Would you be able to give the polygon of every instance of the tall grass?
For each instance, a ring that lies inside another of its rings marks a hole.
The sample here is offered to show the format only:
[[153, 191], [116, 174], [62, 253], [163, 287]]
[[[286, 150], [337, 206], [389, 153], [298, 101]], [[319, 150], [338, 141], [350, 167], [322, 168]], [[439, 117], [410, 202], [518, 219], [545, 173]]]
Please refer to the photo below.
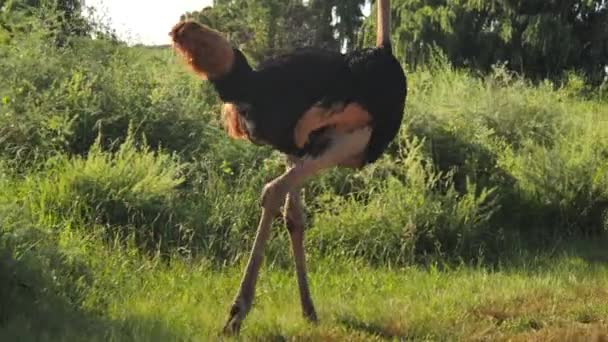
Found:
[[[12, 192], [35, 225], [43, 227], [100, 227], [110, 236], [133, 237], [142, 248], [167, 254], [200, 255], [216, 260], [238, 260], [250, 244], [256, 219], [259, 188], [284, 168], [280, 157], [266, 149], [228, 140], [218, 123], [216, 99], [209, 86], [190, 75], [170, 51], [128, 47], [116, 42], [75, 38], [65, 47], [46, 43], [52, 32], [34, 24], [31, 30], [15, 34], [2, 46], [0, 123], [2, 159]], [[441, 62], [410, 74], [410, 93], [402, 132], [384, 158], [361, 172], [331, 171], [305, 189], [312, 226], [308, 241], [310, 251], [321, 255], [358, 257], [377, 264], [403, 264], [438, 257], [469, 258], [498, 256], [505, 244], [515, 242], [540, 246], [578, 234], [602, 234], [606, 229], [608, 197], [608, 108], [602, 100], [582, 97], [577, 80], [557, 88], [548, 83], [535, 86], [498, 66], [490, 76], [477, 77]], [[283, 232], [271, 252], [277, 258], [285, 257]]]
[[608, 110], [604, 102], [585, 99], [574, 94], [578, 84], [573, 81], [573, 90], [566, 85], [556, 89], [549, 83], [534, 87], [524, 80], [500, 68], [483, 80], [475, 79], [461, 72], [443, 72], [434, 77], [427, 74], [423, 79], [433, 83], [431, 91], [418, 93], [418, 100], [429, 105], [417, 108], [418, 102], [412, 103], [416, 130], [427, 136], [433, 136], [429, 148], [436, 162], [442, 169], [456, 166], [457, 177], [455, 182], [462, 184], [467, 179], [472, 179], [482, 186], [497, 187], [502, 209], [500, 220], [506, 224], [541, 228], [536, 237], [554, 238], [578, 232], [597, 233], [607, 228], [605, 224], [608, 138], [606, 127], [608, 123]]
[[0, 88], [2, 99], [0, 123], [2, 153], [10, 157], [20, 156], [28, 161], [38, 154], [48, 155], [56, 153], [85, 154], [101, 132], [106, 146], [124, 139], [132, 122], [137, 132], [145, 132], [149, 144], [154, 148], [162, 146], [186, 154], [205, 151], [215, 130], [207, 124], [212, 117], [210, 113], [215, 109], [215, 101], [207, 86], [191, 77], [179, 66], [168, 52], [155, 54], [146, 50], [130, 48], [117, 43], [74, 38], [68, 47], [58, 47], [48, 43], [48, 36], [54, 34], [43, 27], [30, 32], [13, 35], [10, 43], [2, 45], [2, 56], [0, 68], [3, 78]]

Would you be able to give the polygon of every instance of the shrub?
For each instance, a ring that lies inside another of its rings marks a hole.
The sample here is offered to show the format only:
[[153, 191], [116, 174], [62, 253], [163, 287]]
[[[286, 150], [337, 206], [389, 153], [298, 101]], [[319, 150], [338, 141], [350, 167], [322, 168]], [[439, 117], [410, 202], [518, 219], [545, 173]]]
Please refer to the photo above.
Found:
[[104, 138], [103, 144], [106, 149], [125, 140], [130, 123], [134, 124], [136, 132], [146, 134], [149, 145], [180, 152], [187, 156], [207, 150], [210, 136], [218, 133], [212, 113], [217, 111], [217, 106], [208, 85], [199, 82], [176, 62], [169, 51], [127, 47], [111, 41], [73, 38], [68, 46], [59, 47], [47, 42], [54, 33], [41, 24], [42, 18], [33, 17], [26, 19], [37, 25], [31, 31], [14, 33], [9, 43], [0, 45], [0, 72], [3, 76], [0, 83], [0, 150], [5, 157], [18, 158], [26, 163], [34, 156], [48, 156], [58, 152], [85, 154], [100, 133]]
[[156, 248], [155, 244], [178, 245], [183, 240], [188, 238], [186, 233], [182, 232], [175, 217], [180, 196], [178, 188], [183, 181], [182, 173], [185, 166], [173, 156], [162, 153], [154, 153], [144, 146], [140, 153], [135, 146], [133, 138], [129, 137], [120, 147], [116, 153], [104, 153], [100, 148], [99, 142], [93, 147], [86, 158], [77, 156], [72, 157], [60, 156], [50, 159], [44, 171], [26, 179], [22, 186], [27, 195], [23, 197], [27, 204], [30, 212], [36, 214], [41, 225], [52, 227], [57, 226], [64, 227], [67, 221], [73, 225], [90, 226], [102, 226], [110, 232], [125, 237], [133, 235], [139, 245]]
[[351, 196], [326, 196], [321, 200], [325, 203], [315, 215], [309, 244], [318, 249], [324, 254], [361, 258], [376, 263], [386, 263], [405, 264], [422, 260], [429, 256], [464, 257], [475, 257], [492, 239], [487, 236], [494, 234], [495, 227], [490, 226], [492, 215], [498, 208], [495, 202], [492, 189], [478, 189], [471, 182], [463, 194], [458, 193], [454, 188], [451, 174], [436, 170], [431, 161], [423, 152], [423, 141], [413, 139], [404, 143], [397, 158], [383, 161], [373, 170], [363, 171], [378, 173], [383, 164], [389, 164], [390, 170], [380, 181], [368, 173], [365, 178], [370, 186], [365, 204]]
[[524, 234], [526, 240], [532, 242], [553, 241], [560, 236], [579, 233], [601, 232], [606, 226], [602, 221], [608, 208], [608, 198], [605, 191], [608, 160], [608, 137], [605, 123], [608, 122], [608, 113], [601, 103], [581, 98], [576, 83], [555, 90], [548, 82], [537, 87], [497, 66], [493, 74], [479, 80], [464, 72], [446, 69], [423, 71], [414, 75], [414, 99], [409, 108], [413, 135], [427, 138], [426, 150], [435, 165], [444, 172], [454, 170], [454, 183], [460, 192], [465, 191], [468, 179], [482, 188], [495, 188], [501, 208], [492, 224], [497, 227], [506, 225]]

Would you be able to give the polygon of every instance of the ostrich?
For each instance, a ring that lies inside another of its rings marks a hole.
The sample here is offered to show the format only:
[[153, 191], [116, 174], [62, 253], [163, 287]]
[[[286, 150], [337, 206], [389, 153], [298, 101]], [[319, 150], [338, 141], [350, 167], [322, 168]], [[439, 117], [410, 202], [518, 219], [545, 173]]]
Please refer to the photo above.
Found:
[[407, 90], [406, 76], [400, 64], [393, 54], [390, 39], [390, 0], [377, 0], [378, 24], [376, 46], [346, 53], [304, 48], [264, 61], [256, 69], [252, 68], [241, 51], [233, 47], [221, 33], [190, 20], [181, 21], [172, 28], [170, 35], [175, 49], [197, 75], [211, 83], [223, 104], [222, 116], [228, 133], [231, 137], [269, 146], [286, 155], [287, 171], [264, 186], [261, 197], [262, 211], [254, 243], [238, 292], [230, 309], [224, 332], [228, 334], [238, 334], [242, 323], [252, 306], [256, 284], [272, 222], [284, 205], [283, 214], [290, 237], [303, 315], [311, 322], [317, 322], [317, 315], [310, 294], [307, 278], [304, 245], [304, 217], [300, 189], [307, 180], [330, 168], [339, 167], [359, 169], [377, 160], [397, 134], [403, 117]]

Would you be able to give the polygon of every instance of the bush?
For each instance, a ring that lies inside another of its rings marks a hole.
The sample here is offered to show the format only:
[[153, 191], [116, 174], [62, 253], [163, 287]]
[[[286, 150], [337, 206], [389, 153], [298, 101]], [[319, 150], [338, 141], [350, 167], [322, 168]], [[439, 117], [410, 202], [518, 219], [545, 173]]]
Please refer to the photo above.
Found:
[[[495, 233], [490, 224], [494, 212], [499, 209], [495, 202], [492, 189], [478, 189], [470, 182], [464, 194], [459, 194], [454, 188], [451, 174], [437, 171], [430, 160], [423, 152], [423, 141], [413, 140], [405, 143], [396, 159], [385, 158], [374, 170], [365, 171], [370, 189], [365, 204], [351, 196], [324, 196], [325, 203], [315, 215], [310, 243], [324, 254], [361, 258], [376, 263], [407, 264], [435, 256], [476, 258], [492, 239], [487, 237]], [[380, 180], [372, 176], [369, 172], [377, 173], [385, 164], [390, 168], [389, 175]]]
[[555, 91], [549, 83], [534, 88], [525, 80], [497, 67], [492, 74], [482, 80], [474, 78], [464, 72], [450, 70], [428, 71], [415, 74], [414, 102], [409, 106], [413, 134], [429, 139], [426, 150], [441, 171], [454, 170], [454, 182], [460, 193], [466, 189], [467, 180], [471, 180], [481, 188], [495, 188], [501, 209], [492, 225], [497, 227], [507, 225], [533, 234], [525, 238], [530, 241], [549, 241], [568, 234], [598, 232], [605, 228], [604, 218], [608, 208], [608, 197], [605, 190], [608, 160], [608, 137], [605, 123], [608, 122], [608, 112], [601, 102], [581, 99], [575, 82], [572, 90], [569, 84]]
[[[25, 163], [36, 155], [51, 155], [57, 152], [85, 154], [100, 133], [104, 138], [103, 145], [107, 148], [123, 141], [132, 122], [137, 133], [145, 134], [151, 147], [162, 147], [189, 156], [208, 149], [209, 136], [217, 134], [211, 113], [217, 111], [217, 105], [208, 85], [203, 85], [176, 63], [170, 52], [141, 48], [130, 48], [111, 41], [73, 38], [69, 46], [59, 47], [47, 43], [53, 32], [42, 26], [31, 32], [16, 32], [9, 43], [0, 45], [0, 73], [4, 76], [0, 82], [0, 149], [5, 157], [18, 158]], [[36, 24], [36, 18], [29, 18]]]
[[188, 239], [188, 235], [180, 230], [179, 223], [175, 217], [180, 197], [179, 186], [184, 180], [182, 175], [185, 166], [174, 157], [163, 153], [154, 153], [144, 146], [141, 152], [137, 151], [132, 137], [128, 137], [115, 154], [101, 152], [100, 142], [93, 146], [86, 158], [59, 156], [49, 160], [44, 171], [27, 178], [22, 185], [22, 191], [26, 192], [23, 197], [27, 204], [29, 211], [37, 216], [39, 224], [50, 227], [64, 227], [68, 224], [79, 226], [100, 226], [123, 237], [134, 236], [139, 245], [156, 248], [155, 244], [179, 246], [180, 241]]

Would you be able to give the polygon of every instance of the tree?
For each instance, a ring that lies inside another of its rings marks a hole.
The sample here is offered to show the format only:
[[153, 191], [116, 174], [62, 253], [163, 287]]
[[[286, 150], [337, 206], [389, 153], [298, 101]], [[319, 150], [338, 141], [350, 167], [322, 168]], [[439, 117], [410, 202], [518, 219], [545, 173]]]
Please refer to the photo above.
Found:
[[269, 56], [278, 54], [298, 47], [309, 46], [320, 47], [335, 50], [353, 47], [357, 33], [363, 22], [363, 15], [360, 9], [366, 0], [351, 0], [347, 1], [327, 0], [215, 0], [213, 7], [209, 7], [182, 15], [182, 19], [191, 18], [227, 34], [232, 42], [238, 45], [248, 56], [257, 61]]
[[[510, 68], [535, 79], [550, 78], [557, 79], [567, 70], [574, 69], [584, 72], [592, 83], [602, 78], [602, 69], [608, 62], [608, 1], [602, 0], [394, 0], [393, 15], [394, 41], [397, 53], [401, 55], [407, 63], [413, 66], [426, 62], [430, 56], [429, 51], [434, 47], [441, 49], [455, 66], [466, 66], [485, 71], [498, 62], [506, 62]], [[372, 23], [366, 23], [365, 42], [373, 40]]]
[[259, 60], [265, 55], [269, 45], [269, 37], [270, 31], [268, 19], [269, 13], [268, 9], [261, 6], [258, 0], [244, 0], [240, 1], [224, 0], [216, 0], [213, 7], [207, 7], [199, 11], [188, 12], [181, 16], [181, 20], [188, 19], [192, 19], [227, 34], [230, 41], [242, 50], [244, 50], [248, 56], [254, 60]]
[[0, 0], [0, 7], [1, 11], [0, 20], [0, 27], [9, 32], [16, 30], [23, 30], [27, 23], [22, 23], [23, 19], [35, 15], [45, 18], [48, 28], [55, 31], [55, 42], [60, 45], [64, 45], [69, 36], [88, 36], [92, 31], [92, 26], [82, 14], [82, 4], [80, 0]]
[[364, 16], [362, 12], [362, 6], [366, 4], [367, 0], [348, 0], [346, 1], [335, 1], [335, 10], [337, 18], [337, 22], [335, 25], [335, 29], [337, 33], [340, 46], [350, 50], [356, 47], [357, 36], [360, 31], [364, 20]]

